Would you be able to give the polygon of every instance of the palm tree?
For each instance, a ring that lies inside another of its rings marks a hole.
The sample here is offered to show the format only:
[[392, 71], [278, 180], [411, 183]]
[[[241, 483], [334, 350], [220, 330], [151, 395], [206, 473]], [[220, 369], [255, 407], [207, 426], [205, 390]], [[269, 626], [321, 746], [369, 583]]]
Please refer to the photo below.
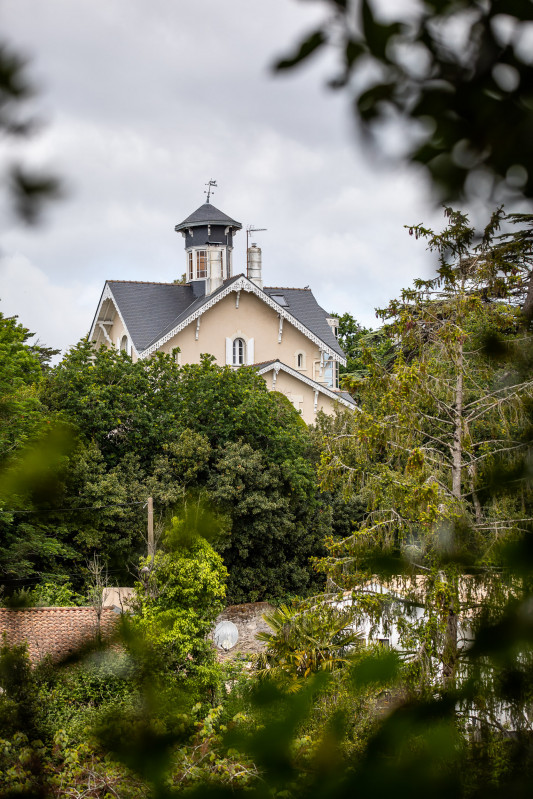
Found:
[[310, 607], [305, 606], [293, 607], [283, 605], [262, 616], [272, 631], [259, 633], [256, 638], [266, 644], [266, 649], [258, 656], [257, 669], [260, 676], [265, 678], [288, 679], [293, 683], [292, 690], [298, 690], [302, 680], [319, 671], [333, 671], [341, 668], [353, 661], [357, 649], [362, 643], [362, 635], [355, 630], [353, 612], [349, 609], [342, 609], [329, 602], [321, 602]]

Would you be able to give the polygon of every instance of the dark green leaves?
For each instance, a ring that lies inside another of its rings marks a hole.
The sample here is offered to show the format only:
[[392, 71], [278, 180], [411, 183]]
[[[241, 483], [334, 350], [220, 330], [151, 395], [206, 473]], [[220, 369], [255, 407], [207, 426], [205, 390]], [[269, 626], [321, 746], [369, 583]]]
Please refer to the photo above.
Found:
[[[533, 157], [530, 144], [533, 133], [533, 67], [525, 46], [527, 26], [532, 18], [532, 5], [525, 0], [478, 2], [466, 4], [460, 0], [435, 0], [408, 8], [402, 3], [392, 4], [386, 17], [378, 3], [367, 0], [348, 2], [328, 1], [332, 12], [323, 25], [304, 41], [293, 55], [279, 62], [276, 68], [286, 70], [300, 64], [327, 41], [333, 42], [339, 55], [340, 74], [328, 83], [331, 88], [346, 87], [353, 97], [354, 114], [367, 138], [381, 153], [385, 148], [380, 132], [383, 125], [398, 125], [398, 135], [405, 136], [405, 161], [423, 165], [442, 199], [451, 199], [484, 192], [491, 180], [494, 191], [505, 189], [516, 195], [533, 196]], [[502, 24], [503, 16], [514, 30], [507, 41]], [[369, 74], [375, 82], [369, 87]]]
[[322, 29], [314, 32], [302, 41], [294, 54], [284, 59], [277, 61], [274, 66], [275, 71], [282, 71], [293, 67], [309, 58], [312, 54], [325, 44], [328, 39]]

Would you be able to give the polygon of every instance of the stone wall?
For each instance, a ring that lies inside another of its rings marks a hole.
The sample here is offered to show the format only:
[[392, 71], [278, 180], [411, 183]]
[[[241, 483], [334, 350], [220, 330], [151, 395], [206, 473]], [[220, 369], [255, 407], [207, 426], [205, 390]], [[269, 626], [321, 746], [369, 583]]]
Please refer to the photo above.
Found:
[[[7, 644], [11, 646], [27, 642], [30, 659], [34, 664], [47, 655], [56, 660], [75, 652], [78, 648], [94, 640], [97, 633], [97, 616], [93, 607], [37, 607], [33, 608], [16, 609], [0, 608], [0, 639], [4, 636]], [[104, 608], [102, 612], [100, 630], [103, 637], [110, 637], [117, 628], [120, 617], [112, 608]]]
[[225, 621], [230, 621], [237, 627], [239, 635], [237, 644], [230, 651], [217, 650], [217, 657], [219, 661], [235, 658], [239, 654], [244, 655], [257, 654], [264, 648], [264, 644], [256, 640], [255, 636], [259, 632], [265, 631], [269, 632], [270, 628], [262, 618], [262, 614], [274, 610], [273, 606], [266, 602], [259, 602], [229, 606], [216, 618], [216, 624]]

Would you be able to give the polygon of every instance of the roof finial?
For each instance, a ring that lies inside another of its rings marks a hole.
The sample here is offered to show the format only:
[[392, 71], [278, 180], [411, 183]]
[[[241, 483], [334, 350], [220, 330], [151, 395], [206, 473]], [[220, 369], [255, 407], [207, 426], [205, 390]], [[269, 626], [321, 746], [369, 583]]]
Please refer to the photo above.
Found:
[[210, 203], [210, 198], [212, 191], [213, 188], [218, 186], [217, 185], [216, 180], [210, 179], [205, 185], [208, 187], [207, 190], [204, 190], [204, 194], [207, 194], [207, 198], [205, 202]]

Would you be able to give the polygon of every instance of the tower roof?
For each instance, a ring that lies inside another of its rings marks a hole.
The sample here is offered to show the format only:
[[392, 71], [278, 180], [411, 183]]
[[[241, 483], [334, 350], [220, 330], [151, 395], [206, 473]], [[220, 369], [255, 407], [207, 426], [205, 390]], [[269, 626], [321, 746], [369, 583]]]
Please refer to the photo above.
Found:
[[242, 224], [231, 218], [211, 204], [206, 202], [197, 209], [182, 222], [175, 225], [175, 231], [180, 231], [189, 228], [212, 224], [230, 226], [236, 229], [242, 229]]

